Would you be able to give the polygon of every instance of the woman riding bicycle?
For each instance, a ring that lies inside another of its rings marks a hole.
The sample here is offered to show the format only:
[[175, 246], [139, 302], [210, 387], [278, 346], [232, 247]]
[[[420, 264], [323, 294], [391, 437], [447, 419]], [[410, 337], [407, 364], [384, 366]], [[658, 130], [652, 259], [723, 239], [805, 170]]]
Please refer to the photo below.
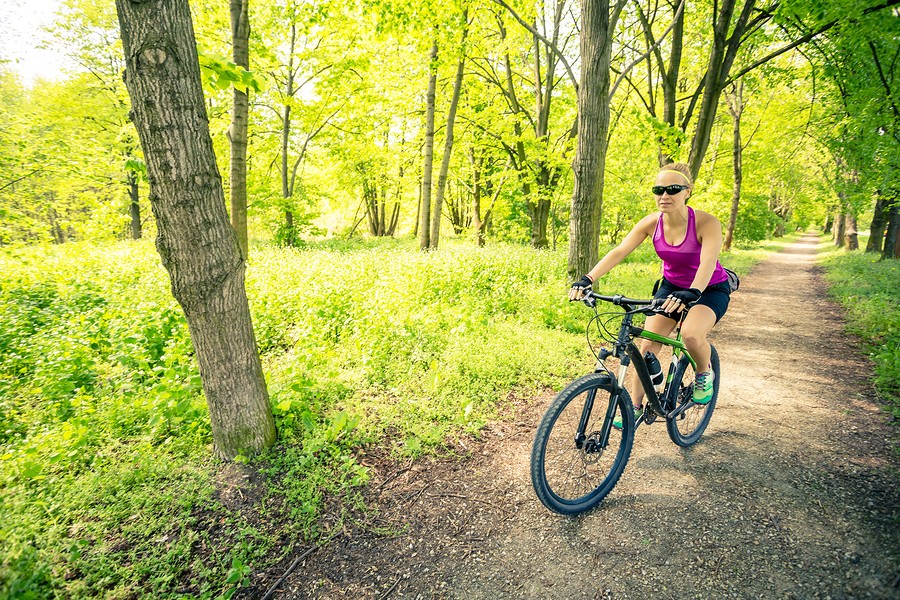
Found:
[[[693, 181], [688, 166], [682, 162], [663, 166], [658, 173], [652, 190], [658, 211], [641, 219], [618, 246], [605, 255], [591, 270], [571, 286], [569, 300], [579, 300], [584, 290], [589, 289], [596, 280], [609, 272], [642, 243], [646, 238], [651, 237], [656, 251], [663, 262], [663, 280], [654, 297], [663, 300], [653, 316], [647, 318], [645, 330], [665, 336], [672, 334], [682, 309], [693, 304], [682, 326], [682, 338], [689, 352], [696, 359], [697, 371], [693, 400], [700, 404], [707, 404], [712, 397], [714, 375], [709, 364], [711, 351], [707, 335], [725, 313], [731, 296], [728, 276], [718, 260], [723, 241], [721, 223], [714, 215], [686, 206], [693, 188]], [[643, 413], [644, 389], [636, 378], [632, 383], [631, 396], [637, 418]], [[651, 352], [657, 355], [662, 345], [645, 339], [642, 343], [641, 353]]]

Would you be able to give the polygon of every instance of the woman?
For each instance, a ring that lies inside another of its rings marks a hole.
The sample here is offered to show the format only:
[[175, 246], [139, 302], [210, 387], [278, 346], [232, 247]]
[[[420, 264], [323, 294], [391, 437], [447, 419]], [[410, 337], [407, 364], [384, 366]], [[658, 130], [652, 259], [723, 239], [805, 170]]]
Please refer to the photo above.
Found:
[[[693, 181], [688, 166], [682, 162], [665, 165], [658, 173], [652, 189], [658, 211], [645, 217], [629, 232], [620, 245], [605, 256], [569, 290], [569, 300], [577, 300], [599, 278], [608, 273], [647, 238], [651, 237], [657, 253], [663, 262], [663, 281], [654, 297], [664, 300], [656, 314], [647, 318], [645, 330], [669, 337], [675, 327], [680, 312], [693, 303], [682, 327], [683, 341], [696, 362], [697, 368], [693, 400], [704, 405], [712, 399], [714, 375], [710, 365], [711, 348], [706, 336], [724, 314], [731, 298], [727, 275], [718, 260], [722, 245], [722, 227], [718, 219], [711, 214], [688, 207], [687, 203], [693, 188]], [[642, 415], [644, 391], [636, 377], [631, 392], [636, 418]], [[662, 344], [643, 339], [641, 352], [659, 353]]]

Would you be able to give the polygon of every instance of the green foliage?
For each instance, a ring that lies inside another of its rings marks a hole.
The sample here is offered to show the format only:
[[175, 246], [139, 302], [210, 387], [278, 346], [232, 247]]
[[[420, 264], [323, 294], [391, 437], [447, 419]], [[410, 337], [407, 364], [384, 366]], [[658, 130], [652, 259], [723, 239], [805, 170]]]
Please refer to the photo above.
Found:
[[875, 365], [875, 386], [886, 409], [893, 412], [895, 419], [900, 417], [900, 288], [897, 284], [900, 279], [900, 266], [896, 260], [880, 261], [872, 255], [859, 251], [832, 250], [826, 254], [820, 255], [821, 264], [827, 269], [827, 279], [831, 286], [831, 293], [845, 307], [849, 321], [848, 328], [866, 341], [868, 352]]
[[[88, 598], [152, 593], [170, 599], [186, 588], [205, 599], [230, 597], [277, 544], [316, 538], [331, 530], [322, 517], [328, 503], [357, 501], [355, 489], [368, 481], [368, 472], [355, 460], [363, 444], [379, 445], [402, 457], [437, 451], [461, 432], [475, 433], [497, 414], [511, 388], [560, 387], [591, 365], [582, 335], [590, 312], [565, 300], [565, 253], [498, 245], [480, 251], [461, 243], [445, 243], [439, 252], [421, 253], [412, 240], [340, 241], [305, 248], [251, 247], [247, 286], [281, 444], [251, 462], [268, 478], [259, 511], [270, 525], [264, 532], [212, 500], [216, 466], [208, 463], [210, 429], [186, 325], [168, 290], [168, 282], [150, 243], [124, 243], [102, 247], [72, 244], [51, 249], [20, 249], [0, 257], [0, 385], [0, 587], [3, 596]], [[659, 266], [648, 243], [600, 283], [605, 291], [648, 295]], [[742, 271], [738, 256], [750, 256], [746, 250], [736, 250], [728, 262]], [[213, 544], [220, 544], [213, 562], [200, 559]], [[222, 537], [212, 538], [212, 523], [222, 527]]]
[[239, 67], [233, 62], [225, 57], [205, 49], [198, 44], [198, 55], [200, 63], [202, 81], [205, 88], [212, 89], [228, 90], [232, 87], [246, 93], [250, 90], [257, 93], [265, 91], [268, 86], [266, 79], [260, 75]]

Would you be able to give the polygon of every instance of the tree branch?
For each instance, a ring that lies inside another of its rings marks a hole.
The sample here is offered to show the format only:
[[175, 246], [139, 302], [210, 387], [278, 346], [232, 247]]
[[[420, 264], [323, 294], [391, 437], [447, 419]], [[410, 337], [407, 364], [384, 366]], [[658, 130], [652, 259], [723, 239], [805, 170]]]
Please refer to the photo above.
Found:
[[579, 87], [578, 81], [574, 74], [570, 65], [564, 56], [551, 41], [542, 35], [533, 27], [526, 22], [508, 5], [502, 0], [491, 0], [495, 3], [506, 9], [513, 17], [517, 21], [527, 30], [533, 35], [539, 39], [550, 48], [563, 64], [567, 71], [577, 94]]
[[0, 186], [0, 191], [4, 190], [4, 189], [37, 173], [46, 169], [48, 167], [40, 167], [25, 175], [9, 182], [1, 187]]
[[681, 1], [672, 22], [655, 43], [643, 55], [636, 59], [624, 69], [617, 79], [609, 94], [609, 100], [611, 101], [616, 91], [622, 80], [628, 72], [645, 59], [652, 52], [659, 46], [668, 34], [674, 27], [685, 4], [685, 0]]
[[[747, 73], [788, 51], [811, 40], [821, 34], [829, 30], [841, 21], [836, 19], [821, 27], [817, 30], [809, 33], [779, 49], [772, 52], [749, 65], [728, 79], [726, 83], [730, 83], [738, 79]], [[882, 4], [865, 9], [861, 14], [866, 15], [880, 10], [886, 8], [900, 4], [900, 0], [888, 0]]]
[[877, 50], [873, 42], [869, 41], [868, 45], [870, 47], [875, 65], [881, 82], [885, 89], [886, 96], [889, 101], [896, 118], [900, 118], [900, 112], [894, 98], [889, 84], [885, 77], [878, 55]]

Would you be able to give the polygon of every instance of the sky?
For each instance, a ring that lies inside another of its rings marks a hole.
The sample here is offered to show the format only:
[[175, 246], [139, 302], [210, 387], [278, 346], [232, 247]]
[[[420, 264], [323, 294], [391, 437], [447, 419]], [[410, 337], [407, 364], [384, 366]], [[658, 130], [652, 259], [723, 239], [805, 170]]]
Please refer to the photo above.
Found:
[[23, 82], [28, 86], [37, 78], [54, 80], [62, 78], [62, 70], [66, 65], [66, 59], [60, 52], [47, 48], [42, 49], [38, 47], [49, 35], [40, 28], [52, 23], [54, 16], [62, 0], [0, 0], [0, 55], [5, 67], [18, 72]]

